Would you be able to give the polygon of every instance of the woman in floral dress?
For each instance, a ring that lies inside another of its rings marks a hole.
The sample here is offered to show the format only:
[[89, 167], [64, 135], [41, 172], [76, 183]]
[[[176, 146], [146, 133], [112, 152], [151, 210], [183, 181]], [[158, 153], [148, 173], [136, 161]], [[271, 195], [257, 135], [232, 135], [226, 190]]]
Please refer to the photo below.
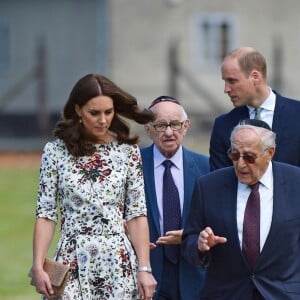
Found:
[[36, 211], [36, 221], [34, 230], [32, 275], [36, 283], [36, 290], [45, 298], [54, 299], [48, 274], [43, 270], [43, 264], [55, 232], [55, 226], [60, 217], [60, 235], [54, 259], [71, 267], [71, 274], [63, 295], [60, 299], [77, 300], [104, 300], [151, 299], [155, 291], [156, 282], [151, 273], [149, 258], [149, 238], [140, 152], [137, 145], [138, 137], [131, 137], [128, 126], [122, 117], [144, 124], [154, 119], [152, 113], [140, 110], [134, 97], [125, 92], [104, 76], [89, 74], [80, 79], [75, 85], [64, 108], [62, 120], [57, 123], [54, 132], [57, 139], [45, 145], [41, 161], [40, 175]]

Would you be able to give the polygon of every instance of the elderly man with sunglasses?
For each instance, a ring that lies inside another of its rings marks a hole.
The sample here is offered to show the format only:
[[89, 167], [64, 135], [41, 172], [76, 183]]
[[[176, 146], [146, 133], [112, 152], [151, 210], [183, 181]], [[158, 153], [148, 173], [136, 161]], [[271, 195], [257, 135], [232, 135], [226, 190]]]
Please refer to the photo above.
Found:
[[[147, 214], [150, 232], [151, 250], [150, 257], [153, 274], [157, 282], [157, 291], [153, 299], [158, 300], [191, 300], [200, 298], [205, 273], [203, 268], [191, 265], [180, 256], [180, 246], [182, 235], [182, 229], [185, 225], [192, 195], [193, 187], [196, 179], [209, 172], [208, 157], [191, 151], [182, 146], [182, 141], [190, 126], [190, 122], [184, 109], [177, 100], [169, 96], [160, 96], [153, 101], [148, 108], [156, 114], [155, 121], [145, 125], [145, 131], [153, 142], [151, 146], [141, 149], [147, 206]], [[170, 165], [171, 176], [167, 173], [168, 165]]]
[[235, 126], [230, 138], [231, 145], [228, 155], [234, 166], [220, 169], [202, 177], [195, 185], [188, 221], [184, 229], [182, 247], [182, 253], [186, 260], [195, 265], [202, 265], [207, 268], [206, 279], [201, 299], [236, 300], [293, 300], [300, 299], [300, 181], [300, 168], [288, 164], [272, 161], [275, 151], [275, 133], [266, 128], [250, 125], [251, 121]]

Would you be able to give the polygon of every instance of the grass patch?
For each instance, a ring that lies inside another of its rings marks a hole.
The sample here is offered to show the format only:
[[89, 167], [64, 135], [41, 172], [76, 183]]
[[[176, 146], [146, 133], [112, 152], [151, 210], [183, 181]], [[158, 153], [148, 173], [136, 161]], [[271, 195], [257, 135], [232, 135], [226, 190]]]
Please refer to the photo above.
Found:
[[15, 168], [1, 167], [0, 172], [0, 197], [1, 201], [0, 218], [0, 232], [1, 240], [0, 253], [1, 261], [0, 284], [0, 294], [1, 300], [31, 300], [40, 299], [40, 295], [35, 292], [35, 288], [29, 284], [30, 280], [27, 274], [32, 263], [32, 243], [33, 229], [35, 218], [35, 210], [37, 190], [39, 171], [39, 167], [31, 166], [32, 167]]

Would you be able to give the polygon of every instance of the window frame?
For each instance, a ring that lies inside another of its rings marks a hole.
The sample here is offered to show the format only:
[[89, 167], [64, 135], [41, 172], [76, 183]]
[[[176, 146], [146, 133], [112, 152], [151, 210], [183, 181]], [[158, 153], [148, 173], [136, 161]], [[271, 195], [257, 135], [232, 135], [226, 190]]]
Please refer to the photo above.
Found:
[[[205, 70], [213, 68], [214, 69], [218, 68], [222, 62], [225, 54], [234, 49], [236, 43], [235, 39], [236, 35], [236, 22], [234, 16], [230, 13], [221, 13], [209, 12], [207, 13], [198, 13], [193, 15], [191, 19], [191, 45], [193, 62], [197, 67]], [[226, 32], [222, 27], [226, 26]]]

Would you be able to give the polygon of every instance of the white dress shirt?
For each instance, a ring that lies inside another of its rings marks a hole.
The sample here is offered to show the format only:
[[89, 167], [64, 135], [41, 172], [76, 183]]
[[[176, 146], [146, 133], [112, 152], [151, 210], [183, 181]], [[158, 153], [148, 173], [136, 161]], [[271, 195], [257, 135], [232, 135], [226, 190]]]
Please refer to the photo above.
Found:
[[[276, 96], [274, 92], [269, 88], [270, 92], [268, 97], [267, 98], [260, 106], [262, 109], [260, 113], [261, 119], [265, 122], [272, 128], [273, 119], [276, 101]], [[249, 110], [249, 113], [250, 119], [254, 119], [255, 115], [255, 108], [251, 107], [252, 106], [247, 106]]]
[[[273, 180], [272, 163], [270, 162], [268, 167], [266, 171], [260, 180], [259, 190], [260, 196], [260, 249], [261, 251], [267, 238], [270, 228], [272, 219], [273, 209]], [[251, 191], [251, 189], [248, 185], [238, 182], [237, 203], [237, 222], [238, 234], [241, 248], [242, 250], [243, 226], [244, 214], [248, 198]]]

